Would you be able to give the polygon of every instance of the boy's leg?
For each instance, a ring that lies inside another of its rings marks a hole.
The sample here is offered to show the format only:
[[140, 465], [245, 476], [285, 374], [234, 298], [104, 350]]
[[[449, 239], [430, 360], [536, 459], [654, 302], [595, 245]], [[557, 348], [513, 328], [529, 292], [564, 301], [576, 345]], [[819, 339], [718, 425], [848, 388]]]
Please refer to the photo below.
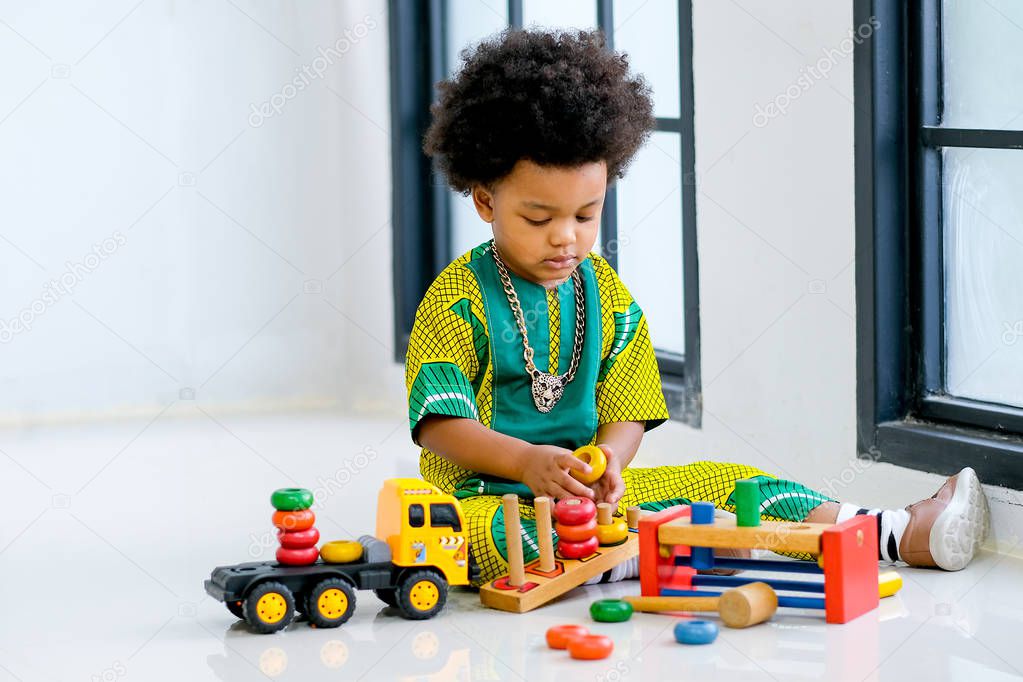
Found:
[[877, 516], [879, 536], [878, 558], [887, 561], [901, 560], [915, 566], [935, 566], [948, 570], [958, 570], [966, 566], [978, 550], [989, 530], [989, 514], [987, 501], [975, 472], [968, 467], [949, 478], [934, 496], [899, 510], [866, 509], [856, 505], [838, 502], [799, 483], [775, 478], [757, 469], [743, 465], [711, 462], [699, 462], [689, 465], [626, 470], [623, 475], [627, 489], [620, 508], [634, 505], [653, 508], [685, 503], [689, 500], [711, 501], [719, 508], [734, 512], [733, 494], [735, 481], [744, 478], [759, 480], [762, 501], [760, 514], [764, 519], [829, 523], [842, 522], [860, 513]]
[[[469, 538], [475, 558], [481, 568], [480, 580], [475, 586], [486, 583], [508, 574], [507, 552], [502, 497], [494, 495], [480, 495], [459, 500], [469, 529]], [[537, 558], [539, 554], [536, 532], [535, 509], [531, 503], [525, 503], [520, 499], [519, 511], [522, 536], [518, 541], [522, 543], [524, 560], [527, 564]]]

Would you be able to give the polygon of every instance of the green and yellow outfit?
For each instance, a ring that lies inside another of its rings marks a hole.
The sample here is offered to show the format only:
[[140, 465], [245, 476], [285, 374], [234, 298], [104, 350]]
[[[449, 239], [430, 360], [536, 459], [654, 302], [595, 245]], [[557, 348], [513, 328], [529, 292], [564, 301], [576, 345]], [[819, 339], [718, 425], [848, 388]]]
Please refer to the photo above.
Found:
[[[456, 259], [439, 274], [419, 305], [409, 343], [406, 365], [410, 428], [415, 440], [417, 424], [429, 413], [475, 419], [491, 429], [534, 443], [574, 449], [594, 442], [599, 424], [627, 421], [644, 421], [648, 431], [668, 418], [648, 325], [642, 312], [607, 261], [592, 252], [579, 266], [585, 295], [585, 335], [578, 371], [551, 412], [542, 415], [534, 405], [522, 355], [522, 341], [487, 242]], [[686, 465], [627, 469], [622, 473], [627, 490], [619, 504], [619, 512], [634, 504], [652, 510], [696, 500], [711, 501], [719, 508], [735, 511], [731, 500], [735, 480], [756, 477], [761, 481], [763, 518], [802, 521], [810, 510], [829, 498], [796, 483], [777, 479], [751, 466], [703, 461]], [[526, 485], [463, 469], [423, 447], [419, 464], [422, 477], [460, 499], [484, 582], [501, 576], [507, 569], [501, 494], [514, 491], [528, 503], [533, 497]], [[553, 373], [564, 372], [570, 364], [575, 326], [575, 286], [571, 278], [551, 291], [510, 273], [522, 310], [536, 365]], [[534, 509], [522, 504], [522, 528], [527, 562], [537, 555]]]

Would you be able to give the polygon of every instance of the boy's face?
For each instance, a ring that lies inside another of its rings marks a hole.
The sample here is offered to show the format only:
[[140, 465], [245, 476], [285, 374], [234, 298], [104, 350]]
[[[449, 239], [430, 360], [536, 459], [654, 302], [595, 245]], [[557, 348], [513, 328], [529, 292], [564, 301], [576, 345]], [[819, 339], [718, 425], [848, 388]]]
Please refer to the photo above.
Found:
[[481, 218], [492, 225], [496, 245], [507, 267], [521, 277], [551, 289], [564, 282], [592, 249], [598, 234], [607, 182], [607, 167], [603, 161], [568, 168], [539, 165], [529, 160], [520, 160], [508, 175], [489, 190], [479, 185], [472, 190], [473, 201]]

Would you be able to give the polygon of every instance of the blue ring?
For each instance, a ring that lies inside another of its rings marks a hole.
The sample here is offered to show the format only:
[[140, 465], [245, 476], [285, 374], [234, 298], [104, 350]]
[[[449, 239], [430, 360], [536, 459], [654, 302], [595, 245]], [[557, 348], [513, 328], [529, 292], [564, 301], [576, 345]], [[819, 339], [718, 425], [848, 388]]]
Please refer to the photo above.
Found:
[[676, 624], [674, 628], [674, 637], [678, 643], [685, 644], [695, 645], [712, 643], [716, 639], [719, 630], [717, 624], [711, 621], [695, 620], [693, 621], [681, 621]]

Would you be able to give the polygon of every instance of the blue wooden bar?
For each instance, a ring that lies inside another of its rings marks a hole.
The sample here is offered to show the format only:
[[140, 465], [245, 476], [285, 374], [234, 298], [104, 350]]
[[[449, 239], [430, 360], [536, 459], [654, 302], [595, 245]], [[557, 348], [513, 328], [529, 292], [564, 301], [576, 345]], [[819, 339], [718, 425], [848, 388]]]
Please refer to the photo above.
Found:
[[[823, 571], [816, 562], [804, 561], [789, 561], [714, 557], [714, 567], [719, 568], [781, 572], [801, 573], [822, 575]], [[675, 558], [675, 564], [681, 566], [690, 566], [690, 558], [680, 556]]]
[[798, 591], [803, 592], [824, 593], [824, 583], [820, 582], [777, 579], [767, 579], [755, 577], [729, 576], [703, 575], [696, 575], [691, 578], [692, 584], [696, 586], [721, 586], [734, 587], [756, 582], [764, 582], [776, 590]]
[[[825, 600], [821, 598], [801, 597], [778, 595], [778, 607], [816, 609], [825, 609]], [[721, 595], [721, 592], [710, 591], [684, 590], [666, 589], [661, 589], [660, 596], [712, 597]]]

